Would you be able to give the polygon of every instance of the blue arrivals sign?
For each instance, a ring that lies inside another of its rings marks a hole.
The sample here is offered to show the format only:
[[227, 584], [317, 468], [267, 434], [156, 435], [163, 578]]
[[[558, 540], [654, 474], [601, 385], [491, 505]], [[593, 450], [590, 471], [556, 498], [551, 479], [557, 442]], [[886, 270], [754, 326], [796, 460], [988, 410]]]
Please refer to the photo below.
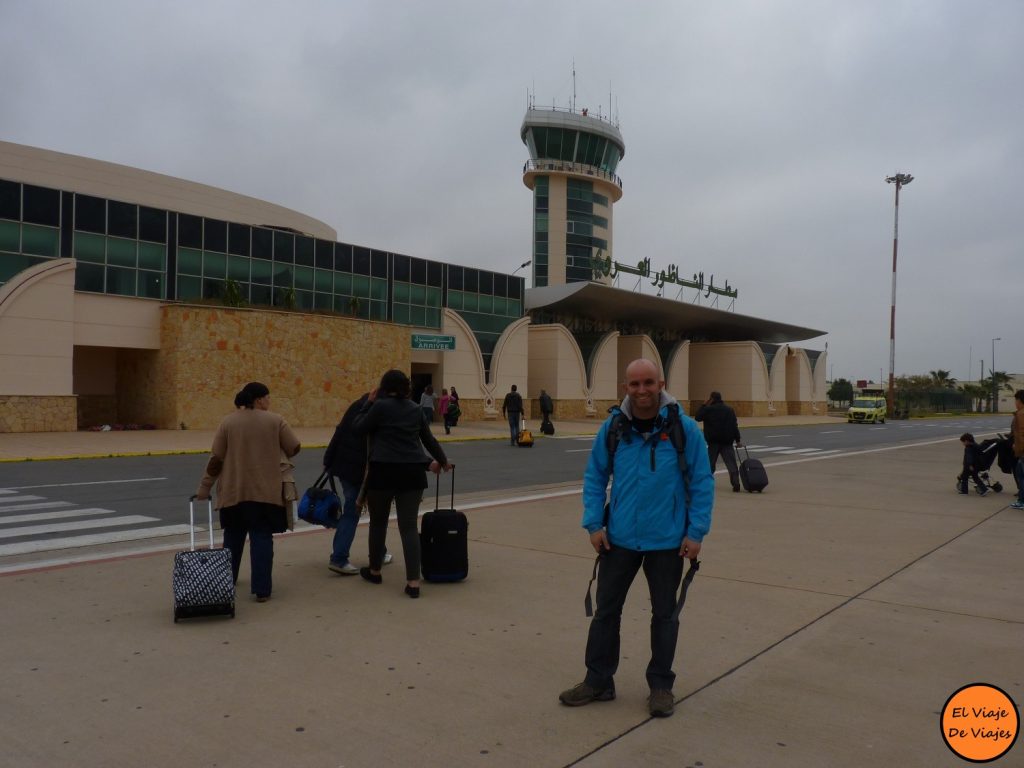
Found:
[[425, 334], [412, 334], [412, 349], [425, 350], [455, 350], [455, 337], [451, 335]]

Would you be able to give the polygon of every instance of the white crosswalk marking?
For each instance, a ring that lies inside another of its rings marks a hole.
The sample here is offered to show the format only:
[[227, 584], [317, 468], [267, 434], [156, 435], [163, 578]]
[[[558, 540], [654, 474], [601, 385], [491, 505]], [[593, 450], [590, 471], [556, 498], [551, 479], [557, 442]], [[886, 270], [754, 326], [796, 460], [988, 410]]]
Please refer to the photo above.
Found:
[[164, 536], [188, 534], [188, 525], [167, 526], [110, 532], [99, 534], [37, 540], [0, 545], [0, 557], [55, 550], [141, 540]]
[[[43, 499], [45, 497], [29, 495], [9, 495], [0, 497], [0, 504], [4, 504], [16, 502], [20, 502], [35, 501]], [[13, 490], [6, 493], [14, 494]], [[2, 511], [4, 507], [0, 507], [0, 511]]]
[[119, 517], [77, 521], [65, 523], [56, 523], [32, 526], [24, 526], [0, 530], [0, 538], [10, 538], [77, 530], [111, 527], [157, 521], [157, 518], [138, 515], [129, 515]]
[[801, 448], [797, 449], [775, 449], [776, 452], [784, 454], [800, 454], [815, 453], [822, 452], [817, 448]]
[[[26, 504], [22, 504], [0, 507], [0, 513], [5, 512], [25, 511], [37, 509], [49, 509], [74, 506], [70, 503], [61, 501], [45, 501]], [[4, 517], [0, 516], [0, 522], [3, 522]]]
[[73, 517], [80, 517], [103, 514], [116, 515], [116, 511], [108, 509], [98, 508], [83, 508], [81, 509], [66, 509], [49, 512], [40, 512], [23, 515], [16, 515], [0, 517], [0, 523], [6, 524], [21, 523]]

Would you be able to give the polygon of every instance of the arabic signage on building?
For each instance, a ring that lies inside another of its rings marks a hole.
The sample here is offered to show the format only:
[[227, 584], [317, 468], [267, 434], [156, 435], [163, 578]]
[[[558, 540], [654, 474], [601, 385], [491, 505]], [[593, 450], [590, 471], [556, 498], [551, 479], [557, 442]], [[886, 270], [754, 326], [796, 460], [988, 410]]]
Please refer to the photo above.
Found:
[[412, 344], [412, 349], [423, 350], [442, 350], [451, 351], [455, 350], [455, 337], [451, 335], [425, 334], [412, 334], [411, 338]]
[[656, 272], [652, 271], [650, 258], [645, 258], [633, 266], [612, 261], [610, 257], [602, 257], [600, 249], [591, 260], [595, 280], [605, 276], [613, 278], [622, 272], [651, 280], [651, 285], [661, 288], [668, 284], [674, 284], [686, 288], [691, 288], [703, 293], [708, 298], [712, 293], [731, 298], [738, 297], [738, 290], [730, 287], [726, 279], [723, 287], [714, 286], [714, 275], [705, 283], [704, 272], [694, 273], [692, 281], [680, 278], [678, 266], [670, 265], [665, 269]]

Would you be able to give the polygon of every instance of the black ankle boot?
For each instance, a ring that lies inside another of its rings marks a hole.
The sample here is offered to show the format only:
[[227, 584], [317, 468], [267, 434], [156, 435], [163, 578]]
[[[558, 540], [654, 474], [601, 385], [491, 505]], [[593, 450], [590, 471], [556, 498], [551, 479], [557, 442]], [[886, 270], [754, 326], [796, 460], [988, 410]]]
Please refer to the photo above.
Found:
[[373, 574], [369, 567], [362, 567], [359, 572], [361, 577], [367, 581], [376, 584], [382, 584], [382, 574]]
[[406, 585], [404, 592], [411, 598], [415, 599], [420, 597], [420, 587], [414, 587], [410, 585]]

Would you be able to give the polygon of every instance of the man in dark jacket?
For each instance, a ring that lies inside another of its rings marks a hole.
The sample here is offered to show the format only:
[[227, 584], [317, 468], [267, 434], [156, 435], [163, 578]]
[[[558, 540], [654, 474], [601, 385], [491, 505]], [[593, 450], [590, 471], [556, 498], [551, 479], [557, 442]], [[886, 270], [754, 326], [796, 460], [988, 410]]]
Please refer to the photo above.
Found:
[[[330, 571], [344, 575], [357, 575], [360, 569], [349, 562], [351, 547], [361, 514], [356, 502], [365, 475], [367, 456], [367, 442], [365, 437], [357, 437], [353, 430], [353, 422], [368, 398], [367, 392], [349, 406], [338, 425], [324, 455], [323, 464], [341, 483], [343, 504], [339, 521], [335, 532], [329, 566]], [[384, 564], [390, 563], [393, 559], [391, 553], [384, 553]]]
[[722, 456], [726, 465], [733, 491], [740, 491], [739, 475], [734, 448], [742, 445], [735, 411], [724, 403], [719, 392], [713, 391], [705, 402], [698, 410], [694, 417], [696, 421], [703, 422], [705, 439], [708, 445], [709, 457], [712, 473], [715, 472], [718, 454]]
[[551, 417], [553, 413], [553, 403], [552, 399], [544, 389], [540, 389], [539, 404], [542, 416], [541, 432], [545, 434], [553, 434], [554, 430], [548, 431], [547, 426], [551, 424]]
[[520, 431], [520, 422], [523, 416], [524, 410], [522, 397], [517, 391], [517, 385], [513, 384], [509, 393], [506, 394], [502, 405], [502, 414], [507, 417], [510, 429], [511, 445], [516, 447]]

